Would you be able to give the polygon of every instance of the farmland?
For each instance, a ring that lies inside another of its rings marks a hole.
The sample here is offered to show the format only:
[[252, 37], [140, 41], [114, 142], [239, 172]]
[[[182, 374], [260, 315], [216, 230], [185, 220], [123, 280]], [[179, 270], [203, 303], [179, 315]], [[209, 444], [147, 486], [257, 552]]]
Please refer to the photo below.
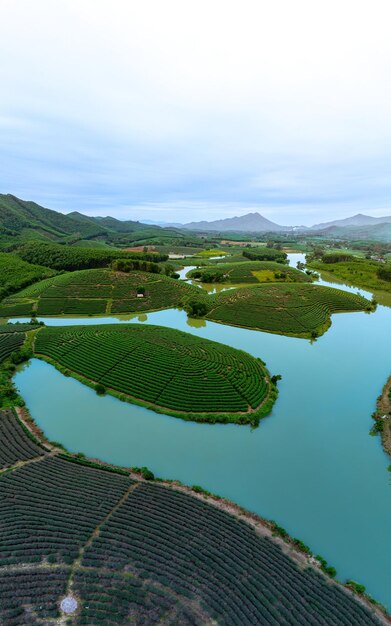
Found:
[[363, 297], [347, 292], [323, 286], [300, 284], [284, 284], [261, 285], [229, 291], [208, 297], [208, 310], [205, 318], [221, 323], [246, 327], [265, 331], [306, 337], [317, 336], [326, 331], [330, 324], [330, 316], [334, 313], [349, 311], [358, 311], [371, 310], [371, 303]]
[[262, 362], [241, 351], [179, 331], [155, 326], [102, 325], [96, 326], [48, 327], [38, 332], [35, 342], [35, 355], [47, 358], [56, 365], [106, 389], [114, 391], [121, 399], [143, 405], [156, 411], [191, 420], [209, 422], [229, 422], [257, 424], [261, 416], [269, 412], [276, 396], [276, 391]]
[[239, 284], [241, 283], [254, 284], [266, 282], [310, 282], [310, 277], [296, 269], [285, 266], [275, 262], [261, 261], [249, 261], [245, 263], [241, 262], [235, 263], [219, 263], [218, 265], [199, 268], [193, 270], [188, 273], [188, 278], [195, 278], [206, 283], [218, 282]]
[[[35, 284], [4, 300], [0, 306], [0, 317], [30, 315], [34, 312], [39, 315], [59, 315], [63, 314], [92, 315], [117, 314], [136, 311], [154, 310], [176, 306], [180, 300], [198, 292], [195, 288], [166, 276], [142, 271], [118, 272], [102, 269], [76, 271], [59, 275]], [[145, 288], [142, 297], [138, 297], [139, 288]]]
[[7, 332], [0, 334], [0, 363], [6, 359], [11, 353], [18, 350], [23, 344], [25, 337], [24, 333], [16, 333], [18, 332], [11, 333]]
[[[37, 444], [36, 454], [15, 467], [13, 458], [1, 476], [0, 521], [0, 621], [8, 626], [25, 626], [29, 624], [53, 624], [61, 614], [60, 603], [66, 597], [77, 598], [77, 611], [64, 619], [64, 623], [78, 625], [168, 624], [185, 626], [217, 623], [238, 626], [298, 624], [377, 626], [385, 622], [380, 613], [357, 601], [354, 595], [322, 574], [316, 565], [310, 565], [308, 556], [273, 535], [273, 525], [240, 511], [228, 503], [196, 494], [188, 489], [163, 482], [145, 481], [123, 469], [97, 465], [53, 449], [49, 454]], [[30, 439], [14, 414], [7, 413], [9, 428], [29, 446]], [[0, 438], [0, 455], [5, 444]]]
[[22, 260], [17, 255], [0, 252], [0, 300], [10, 294], [20, 290], [33, 283], [54, 275], [56, 272], [46, 267], [32, 264]]

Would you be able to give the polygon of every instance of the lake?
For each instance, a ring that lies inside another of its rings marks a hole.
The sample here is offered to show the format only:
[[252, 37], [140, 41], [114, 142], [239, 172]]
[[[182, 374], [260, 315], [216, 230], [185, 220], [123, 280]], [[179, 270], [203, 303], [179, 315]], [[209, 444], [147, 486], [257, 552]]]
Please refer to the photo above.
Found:
[[[124, 466], [147, 465], [159, 477], [178, 479], [187, 484], [198, 484], [284, 526], [290, 534], [301, 539], [337, 569], [339, 579], [352, 578], [366, 585], [368, 592], [386, 605], [391, 606], [391, 510], [389, 460], [381, 448], [380, 438], [368, 436], [376, 399], [391, 370], [391, 309], [380, 305], [375, 313], [353, 313], [333, 315], [331, 328], [315, 342], [226, 326], [202, 320], [188, 320], [185, 312], [173, 309], [131, 316], [130, 323], [151, 323], [176, 328], [239, 348], [265, 360], [271, 374], [281, 374], [278, 399], [271, 414], [254, 430], [247, 426], [197, 424], [162, 415], [122, 402], [111, 396], [101, 397], [74, 379], [65, 377], [47, 363], [34, 359], [15, 376], [15, 381], [35, 420], [50, 439], [60, 441], [70, 450]], [[44, 318], [46, 324], [123, 323], [125, 318]], [[293, 267], [302, 255], [289, 255]], [[350, 290], [367, 295], [362, 289], [343, 287]]]

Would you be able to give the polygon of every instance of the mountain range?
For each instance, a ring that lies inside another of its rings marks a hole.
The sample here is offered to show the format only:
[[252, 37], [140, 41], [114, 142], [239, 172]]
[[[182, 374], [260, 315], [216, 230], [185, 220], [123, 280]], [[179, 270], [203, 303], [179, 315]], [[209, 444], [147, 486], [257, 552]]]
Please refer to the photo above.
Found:
[[387, 223], [391, 223], [391, 216], [377, 218], [361, 214], [357, 214], [348, 218], [317, 224], [310, 227], [302, 226], [282, 226], [273, 222], [256, 212], [241, 216], [213, 221], [204, 221], [187, 223], [182, 225], [183, 228], [200, 231], [214, 231], [225, 232], [229, 231], [242, 232], [248, 232], [305, 231], [309, 230], [314, 231], [322, 231], [331, 227], [353, 227], [370, 226]]
[[227, 233], [232, 232], [255, 233], [275, 232], [318, 233], [324, 236], [347, 238], [371, 238], [389, 241], [391, 232], [391, 215], [377, 218], [361, 214], [347, 218], [316, 224], [312, 227], [298, 226], [283, 226], [269, 220], [256, 212], [240, 216], [212, 221], [202, 221], [183, 224], [159, 225], [131, 220], [119, 220], [113, 217], [96, 217], [88, 216], [76, 211], [66, 214], [45, 208], [32, 201], [24, 201], [11, 194], [0, 194], [0, 235], [10, 238], [21, 236], [25, 239], [35, 238], [66, 242], [77, 239], [108, 239], [112, 240], [131, 233], [133, 240], [164, 236], [185, 237], [184, 231]]

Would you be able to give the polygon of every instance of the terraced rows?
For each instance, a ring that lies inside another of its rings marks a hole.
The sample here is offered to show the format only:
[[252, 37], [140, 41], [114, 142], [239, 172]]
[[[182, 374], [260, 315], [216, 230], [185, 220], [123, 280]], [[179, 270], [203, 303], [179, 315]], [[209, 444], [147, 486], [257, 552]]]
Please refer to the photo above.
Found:
[[1, 475], [0, 506], [0, 566], [18, 565], [22, 563], [33, 563], [48, 559], [53, 563], [71, 563], [77, 558], [81, 544], [85, 543], [96, 526], [102, 521], [129, 486], [129, 479], [90, 468], [72, 464], [58, 457], [46, 457], [42, 461], [26, 464], [15, 471]]
[[45, 450], [34, 441], [26, 432], [17, 418], [16, 418], [11, 410], [0, 410], [0, 470], [11, 466], [19, 461], [23, 461], [29, 459], [45, 455]]
[[134, 480], [127, 476], [89, 467], [88, 462], [54, 454], [0, 475], [0, 623], [9, 626], [47, 625], [57, 623], [61, 600], [67, 596], [77, 597], [77, 612], [63, 618], [63, 624], [94, 626], [136, 624], [140, 625], [203, 626], [215, 623], [230, 626], [379, 626], [378, 617], [342, 589], [311, 568], [300, 568], [274, 541], [257, 533], [252, 526], [203, 500], [165, 485]]
[[33, 566], [29, 567], [24, 565], [19, 571], [0, 569], [0, 624], [7, 626], [33, 626], [53, 624], [52, 620], [60, 616], [59, 606], [61, 597], [65, 594], [69, 569], [65, 567], [48, 568], [44, 569]]
[[[133, 271], [126, 273], [100, 269], [92, 269], [66, 273], [50, 278], [28, 287], [20, 292], [5, 299], [0, 306], [0, 316], [7, 317], [19, 315], [29, 315], [34, 311], [39, 315], [59, 315], [63, 314], [86, 315], [102, 315], [109, 312], [118, 313], [166, 308], [178, 305], [179, 301], [197, 292], [196, 288], [163, 275], [140, 271]], [[144, 287], [145, 291], [143, 297], [137, 297], [137, 291], [139, 287]]]
[[247, 261], [248, 262], [224, 263], [212, 264], [205, 267], [198, 268], [193, 270], [188, 273], [188, 278], [196, 277], [205, 282], [216, 282], [208, 278], [214, 274], [218, 277], [217, 282], [221, 282], [234, 283], [238, 284], [243, 283], [254, 284], [266, 282], [311, 282], [311, 278], [306, 274], [281, 263], [264, 261]]
[[313, 332], [324, 332], [330, 321], [331, 314], [346, 311], [356, 311], [371, 310], [371, 303], [361, 296], [340, 290], [316, 285], [282, 284], [274, 284], [240, 289], [225, 292], [209, 297], [207, 318], [214, 321], [285, 334], [299, 335], [307, 335]]
[[25, 337], [25, 333], [10, 333], [6, 333], [0, 334], [0, 363], [6, 359], [12, 352], [16, 351], [23, 345]]
[[143, 577], [147, 577], [185, 597], [192, 597], [195, 591], [211, 617], [221, 624], [246, 626], [295, 624], [327, 626], [331, 624], [368, 626], [373, 620], [367, 610], [358, 605], [335, 585], [327, 584], [323, 578], [312, 570], [300, 570], [271, 540], [257, 536], [248, 525], [201, 501], [157, 485], [142, 484], [130, 494], [126, 501], [116, 510], [84, 553], [83, 566], [135, 572]]
[[[165, 624], [172, 626], [201, 626], [205, 624], [204, 619], [198, 616], [204, 612], [186, 606], [187, 598], [183, 599], [179, 597], [169, 589], [146, 582], [142, 579], [128, 573], [113, 573], [91, 568], [83, 568], [76, 572], [74, 588], [78, 596], [86, 600], [83, 604], [77, 619], [77, 624], [95, 625], [108, 624], [117, 626], [134, 623], [140, 626], [149, 626]], [[130, 622], [129, 615], [133, 618]]]
[[273, 390], [264, 367], [260, 361], [241, 351], [182, 332], [155, 326], [113, 325], [100, 326], [46, 327], [39, 331], [35, 345], [35, 354], [49, 357], [62, 366], [93, 381], [155, 408], [181, 417], [191, 413], [192, 419], [251, 422], [258, 418], [262, 403]]

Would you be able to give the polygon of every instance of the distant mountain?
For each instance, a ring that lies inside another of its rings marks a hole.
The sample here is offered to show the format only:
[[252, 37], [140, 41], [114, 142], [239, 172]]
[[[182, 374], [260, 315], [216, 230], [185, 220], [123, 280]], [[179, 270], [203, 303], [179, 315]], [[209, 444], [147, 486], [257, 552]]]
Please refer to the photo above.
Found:
[[356, 215], [343, 219], [317, 224], [312, 226], [310, 230], [322, 230], [334, 226], [339, 227], [358, 226], [356, 227], [374, 225], [384, 223], [391, 223], [391, 216], [381, 217], [377, 218], [369, 216], [362, 214], [356, 214]]
[[256, 212], [237, 217], [222, 219], [208, 222], [208, 221], [193, 222], [185, 224], [181, 227], [187, 229], [201, 231], [208, 231], [227, 232], [231, 231], [240, 232], [269, 232], [290, 230], [290, 227], [283, 227], [269, 220]]
[[310, 234], [315, 234], [326, 239], [332, 239], [332, 238], [344, 240], [367, 240], [383, 242], [391, 242], [391, 221], [389, 222], [385, 222], [372, 224], [361, 226], [330, 226], [326, 228], [315, 231], [310, 230]]

